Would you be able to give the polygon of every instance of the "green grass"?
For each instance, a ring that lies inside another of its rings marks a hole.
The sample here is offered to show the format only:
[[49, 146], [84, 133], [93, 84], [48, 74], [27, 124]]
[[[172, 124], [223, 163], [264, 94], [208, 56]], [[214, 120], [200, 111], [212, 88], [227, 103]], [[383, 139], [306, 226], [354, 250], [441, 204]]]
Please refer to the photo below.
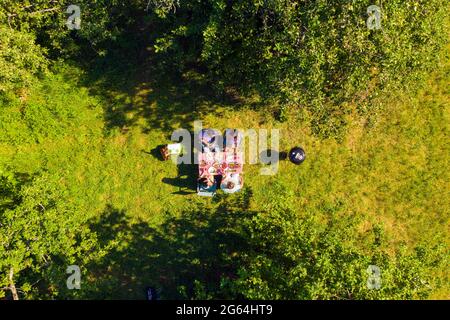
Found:
[[[72, 201], [89, 216], [105, 237], [102, 241], [109, 244], [107, 259], [88, 270], [88, 278], [105, 290], [84, 293], [87, 297], [110, 298], [143, 298], [142, 289], [149, 282], [164, 283], [164, 274], [154, 275], [145, 259], [153, 255], [160, 257], [157, 263], [165, 263], [169, 275], [183, 269], [183, 242], [170, 241], [171, 228], [178, 228], [185, 232], [180, 239], [196, 231], [183, 217], [187, 212], [235, 199], [236, 195], [220, 196], [216, 199], [202, 198], [195, 194], [195, 168], [187, 166], [178, 168], [171, 162], [161, 162], [154, 150], [159, 145], [167, 143], [173, 130], [181, 127], [191, 129], [195, 119], [203, 120], [204, 127], [225, 128], [281, 129], [281, 147], [285, 150], [299, 144], [306, 150], [307, 160], [299, 167], [283, 161], [276, 176], [259, 176], [260, 165], [245, 165], [245, 185], [251, 192], [249, 207], [255, 210], [264, 209], [267, 198], [275, 192], [274, 186], [277, 182], [294, 193], [293, 206], [304, 215], [313, 215], [326, 221], [330, 211], [335, 211], [344, 216], [361, 216], [360, 233], [377, 223], [384, 227], [390, 248], [395, 249], [400, 243], [443, 242], [448, 245], [449, 209], [449, 157], [448, 132], [450, 96], [448, 91], [450, 79], [448, 65], [431, 77], [417, 95], [400, 94], [382, 102], [374, 122], [369, 124], [366, 119], [355, 114], [348, 116], [348, 130], [341, 142], [331, 139], [322, 140], [313, 134], [309, 125], [310, 115], [304, 110], [288, 110], [288, 122], [280, 123], [274, 120], [269, 108], [254, 109], [255, 101], [240, 100], [236, 98], [220, 99], [210, 96], [196, 73], [186, 74], [183, 80], [154, 75], [152, 68], [145, 72], [137, 69], [103, 75], [94, 79], [77, 68], [66, 66], [34, 86], [25, 101], [3, 107], [0, 125], [0, 164], [18, 172], [34, 174], [44, 170], [61, 178], [61, 184], [67, 188], [67, 201]], [[450, 289], [448, 285], [432, 294], [432, 298], [449, 298]], [[201, 228], [206, 243], [214, 231]], [[448, 284], [448, 269], [436, 274]], [[196, 252], [191, 265], [203, 255]]]

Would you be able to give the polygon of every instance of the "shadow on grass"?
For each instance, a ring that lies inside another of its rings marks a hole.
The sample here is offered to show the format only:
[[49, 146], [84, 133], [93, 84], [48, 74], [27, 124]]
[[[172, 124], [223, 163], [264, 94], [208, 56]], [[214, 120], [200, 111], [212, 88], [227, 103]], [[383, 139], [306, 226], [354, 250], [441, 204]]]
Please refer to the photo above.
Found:
[[141, 150], [141, 152], [152, 156], [156, 159], [160, 161], [165, 161], [162, 155], [160, 149], [165, 145], [158, 145], [158, 146], [150, 150], [151, 151]]
[[[86, 293], [86, 298], [105, 299], [145, 299], [145, 287], [150, 286], [158, 288], [162, 299], [173, 299], [198, 297], [206, 299], [208, 293], [215, 292], [214, 298], [231, 298], [221, 284], [222, 278], [235, 278], [240, 252], [245, 252], [247, 244], [243, 237], [241, 218], [252, 213], [248, 212], [251, 190], [247, 189], [238, 195], [227, 199], [228, 205], [220, 204], [212, 208], [201, 208], [191, 211], [187, 211], [176, 217], [168, 214], [164, 223], [159, 228], [152, 227], [144, 222], [131, 223], [125, 211], [108, 206], [99, 221], [93, 222], [92, 228], [105, 248], [112, 245], [102, 260], [87, 267], [94, 279]], [[200, 290], [196, 282], [204, 284]]]
[[117, 50], [102, 58], [99, 58], [84, 67], [88, 76], [82, 80], [82, 85], [88, 87], [91, 93], [103, 99], [105, 123], [107, 132], [115, 128], [122, 130], [134, 126], [140, 126], [143, 132], [147, 133], [153, 129], [162, 129], [170, 134], [174, 129], [183, 128], [191, 130], [193, 120], [201, 119], [204, 114], [216, 113], [218, 105], [236, 108], [240, 106], [240, 99], [233, 93], [217, 95], [200, 68], [192, 67], [181, 72], [169, 61], [170, 57], [166, 56], [156, 56], [151, 49], [143, 47], [149, 43], [142, 45], [141, 50], [147, 53], [133, 55], [126, 52]]
[[176, 178], [163, 178], [161, 182], [168, 184], [178, 187], [179, 191], [172, 193], [175, 194], [185, 195], [197, 192], [196, 191], [197, 175], [197, 165], [191, 164], [177, 164], [178, 173]]
[[[162, 179], [162, 182], [179, 188], [179, 190], [171, 194], [186, 195], [196, 193], [198, 172], [198, 166], [193, 159], [198, 155], [193, 152], [188, 153], [190, 159], [189, 163], [177, 163], [177, 176], [174, 178], [169, 178], [167, 177]], [[164, 161], [160, 151], [163, 145], [160, 145], [146, 153], [151, 155], [157, 159]], [[190, 138], [189, 147], [184, 146], [184, 149], [190, 150], [194, 151], [194, 139], [196, 139], [195, 135], [191, 132]], [[172, 161], [176, 158], [170, 158], [166, 161]]]
[[[193, 159], [191, 157], [191, 164], [187, 164], [183, 163], [177, 164], [177, 177], [173, 178], [163, 178], [161, 182], [180, 188], [177, 192], [171, 194], [186, 195], [191, 194], [196, 192], [197, 175], [198, 171], [197, 168], [199, 167], [193, 163]], [[160, 161], [167, 161], [171, 162], [173, 160], [164, 160], [162, 155], [160, 151], [164, 145], [159, 145], [149, 151], [142, 150], [140, 151], [144, 153], [152, 156]]]

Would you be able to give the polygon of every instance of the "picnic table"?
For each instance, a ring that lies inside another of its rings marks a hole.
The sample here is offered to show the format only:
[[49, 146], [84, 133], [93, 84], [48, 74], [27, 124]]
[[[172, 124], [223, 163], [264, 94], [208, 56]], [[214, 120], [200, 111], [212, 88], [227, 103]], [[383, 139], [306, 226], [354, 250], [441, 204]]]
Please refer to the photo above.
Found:
[[228, 173], [242, 173], [243, 169], [242, 152], [230, 152], [226, 152], [204, 153], [199, 154], [199, 176], [214, 175], [225, 175]]
[[204, 181], [198, 185], [198, 194], [202, 196], [213, 196], [220, 183], [220, 188], [227, 193], [232, 193], [238, 191], [242, 188], [243, 182], [241, 174], [243, 172], [244, 156], [242, 148], [242, 134], [237, 130], [231, 129], [227, 129], [223, 137], [217, 130], [209, 129], [203, 129], [199, 134], [199, 139], [201, 143], [201, 150], [198, 155], [199, 180]]

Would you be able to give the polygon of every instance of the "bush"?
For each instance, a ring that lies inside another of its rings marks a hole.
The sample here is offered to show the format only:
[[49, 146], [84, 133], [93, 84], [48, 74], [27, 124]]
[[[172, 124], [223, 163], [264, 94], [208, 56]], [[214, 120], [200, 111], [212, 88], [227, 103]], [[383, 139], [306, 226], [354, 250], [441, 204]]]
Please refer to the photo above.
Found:
[[5, 94], [9, 91], [15, 91], [28, 86], [32, 83], [35, 76], [47, 71], [47, 60], [45, 57], [45, 50], [35, 43], [35, 39], [32, 35], [0, 26], [0, 94]]

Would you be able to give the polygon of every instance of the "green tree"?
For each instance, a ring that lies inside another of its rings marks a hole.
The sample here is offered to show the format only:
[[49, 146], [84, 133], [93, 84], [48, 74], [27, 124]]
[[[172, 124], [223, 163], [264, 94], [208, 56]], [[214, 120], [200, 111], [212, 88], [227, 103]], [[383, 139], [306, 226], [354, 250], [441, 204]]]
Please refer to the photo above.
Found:
[[352, 111], [341, 102], [352, 101], [363, 105], [385, 89], [402, 87], [425, 74], [435, 67], [440, 52], [448, 41], [447, 31], [449, 3], [443, 0], [417, 0], [413, 1], [391, 0], [380, 3], [382, 29], [370, 30], [366, 24], [368, 17], [367, 8], [374, 3], [367, 0], [344, 1], [326, 0], [314, 1], [290, 0], [230, 1], [222, 0], [200, 1], [181, 1], [174, 11], [173, 6], [162, 13], [157, 11], [166, 28], [155, 42], [156, 51], [173, 52], [175, 57], [203, 63], [208, 69], [214, 85], [221, 89], [225, 86], [234, 86], [243, 93], [259, 92], [267, 100], [274, 99], [284, 104], [305, 105], [316, 113], [318, 122], [325, 121], [329, 114], [341, 115]]
[[[86, 0], [73, 1], [69, 0], [55, 1], [42, 0], [32, 1], [23, 1], [5, 0], [0, 6], [0, 24], [12, 29], [34, 34], [37, 38], [39, 44], [48, 49], [49, 55], [54, 58], [65, 57], [72, 57], [77, 54], [85, 58], [90, 55], [104, 54], [109, 47], [111, 42], [116, 42], [121, 35], [127, 31], [131, 34], [135, 30], [134, 26], [138, 25], [141, 17], [145, 14], [144, 9], [145, 5], [143, 0], [111, 1], [101, 0], [90, 1]], [[79, 30], [70, 30], [66, 25], [69, 15], [66, 11], [70, 4], [80, 6], [81, 16], [81, 25]]]
[[28, 86], [32, 83], [36, 75], [43, 73], [47, 70], [48, 62], [45, 56], [45, 50], [35, 43], [35, 39], [33, 35], [24, 32], [16, 31], [0, 25], [0, 94], [19, 90]]
[[[362, 234], [358, 230], [358, 225], [368, 217], [340, 213], [344, 208], [338, 203], [330, 206], [328, 221], [320, 221], [310, 213], [302, 214], [290, 205], [294, 197], [279, 186], [269, 198], [266, 211], [249, 216], [242, 223], [246, 231], [249, 247], [242, 255], [237, 272], [237, 278], [227, 281], [235, 295], [251, 299], [424, 299], [440, 285], [433, 277], [431, 270], [437, 266], [442, 268], [445, 264], [445, 250], [444, 246], [418, 245], [412, 249], [402, 245], [392, 252], [386, 245], [382, 226], [378, 225]], [[379, 269], [379, 288], [367, 284], [373, 275], [367, 271], [371, 265]]]
[[[17, 198], [21, 200], [13, 207], [0, 207], [0, 289], [0, 295], [4, 296], [6, 292], [10, 291], [15, 299], [23, 297], [28, 298], [44, 298], [55, 297], [66, 291], [66, 279], [65, 268], [72, 264], [83, 266], [90, 258], [94, 258], [100, 251], [95, 249], [97, 244], [96, 235], [90, 231], [86, 224], [86, 217], [81, 208], [75, 206], [67, 197], [62, 179], [45, 174], [34, 178], [31, 183], [22, 187]], [[66, 292], [66, 296], [70, 295]]]
[[[234, 281], [235, 291], [249, 299], [417, 299], [425, 299], [436, 285], [429, 271], [431, 265], [440, 260], [442, 265], [443, 249], [437, 248], [441, 255], [438, 259], [434, 248], [423, 246], [418, 247], [411, 252], [406, 247], [402, 247], [393, 254], [389, 254], [383, 250], [374, 247], [372, 252], [364, 252], [358, 246], [350, 244], [347, 239], [355, 236], [356, 231], [349, 221], [331, 221], [325, 224], [306, 218], [300, 219], [297, 214], [272, 212], [265, 214], [259, 214], [249, 224], [252, 251], [245, 255], [245, 262], [238, 272], [238, 279]], [[368, 287], [367, 283], [371, 276], [367, 270], [372, 265], [380, 269], [380, 289]]]

